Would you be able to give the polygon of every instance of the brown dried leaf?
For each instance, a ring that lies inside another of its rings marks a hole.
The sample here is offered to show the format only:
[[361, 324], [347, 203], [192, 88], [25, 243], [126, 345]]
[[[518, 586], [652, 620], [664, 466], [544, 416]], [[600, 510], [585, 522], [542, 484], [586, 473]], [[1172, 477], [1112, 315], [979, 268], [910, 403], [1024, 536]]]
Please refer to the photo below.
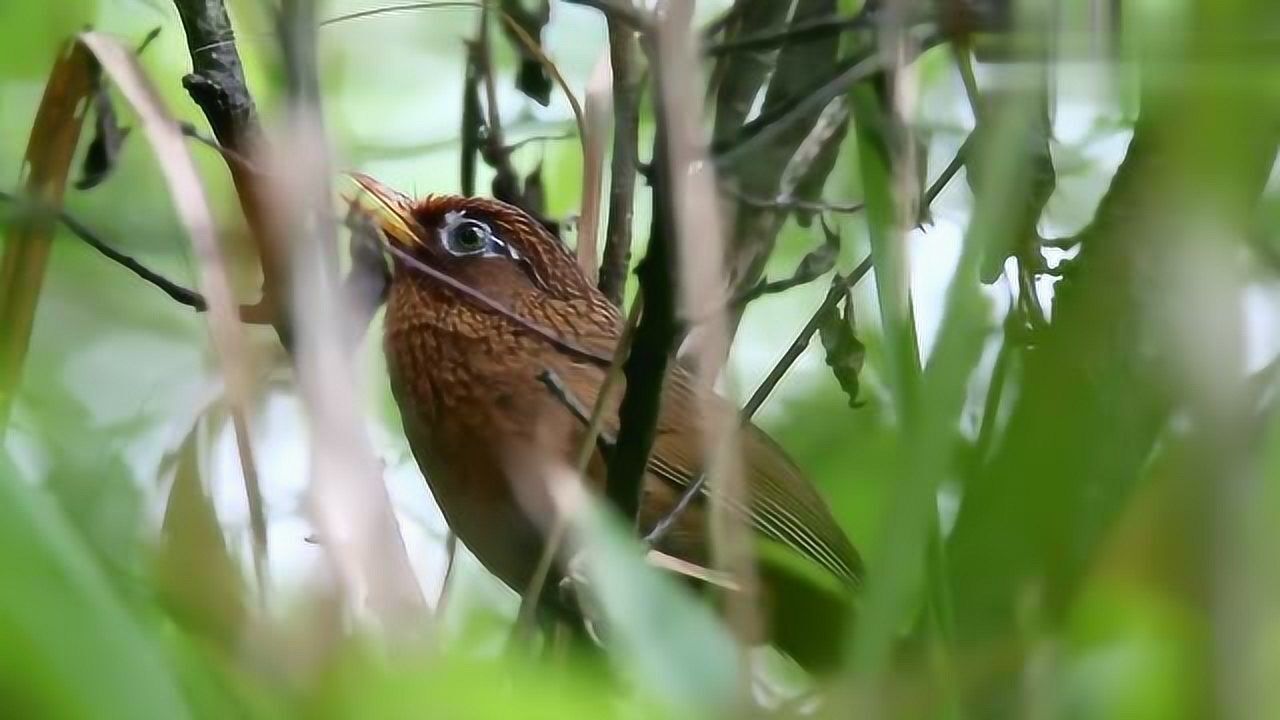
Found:
[[114, 169], [125, 140], [130, 130], [120, 126], [108, 86], [98, 78], [95, 82], [93, 105], [95, 116], [95, 134], [83, 160], [80, 179], [74, 184], [77, 190], [89, 190], [103, 182]]
[[0, 265], [0, 335], [6, 339], [0, 345], [0, 438], [6, 427], [13, 396], [16, 391], [29, 341], [37, 302], [57, 221], [56, 212], [61, 207], [71, 161], [85, 118], [83, 103], [92, 90], [92, 58], [77, 43], [64, 49], [51, 73], [34, 122], [25, 157], [23, 170], [25, 191], [34, 204], [51, 212], [28, 214], [11, 224]]
[[177, 619], [199, 635], [229, 651], [243, 629], [246, 618], [243, 575], [230, 554], [212, 501], [204, 486], [200, 450], [201, 421], [198, 420], [184, 440], [177, 453], [172, 485], [166, 505], [162, 527], [162, 538], [155, 564], [156, 585], [162, 600]]
[[[550, 5], [548, 0], [539, 0], [534, 10], [526, 9], [520, 0], [502, 0], [501, 9], [508, 22], [504, 24], [504, 31], [512, 45], [521, 57], [516, 83], [516, 88], [543, 106], [549, 105], [552, 80], [542, 60], [541, 34], [550, 17]], [[539, 50], [533, 50], [524, 38], [530, 39]], [[519, 28], [525, 38], [516, 33], [515, 27]]]
[[842, 310], [839, 304], [833, 305], [822, 315], [819, 326], [820, 338], [826, 354], [825, 360], [847, 397], [851, 408], [861, 407], [864, 403], [858, 399], [860, 388], [860, 374], [864, 365], [866, 348], [858, 338], [851, 294], [846, 291]]

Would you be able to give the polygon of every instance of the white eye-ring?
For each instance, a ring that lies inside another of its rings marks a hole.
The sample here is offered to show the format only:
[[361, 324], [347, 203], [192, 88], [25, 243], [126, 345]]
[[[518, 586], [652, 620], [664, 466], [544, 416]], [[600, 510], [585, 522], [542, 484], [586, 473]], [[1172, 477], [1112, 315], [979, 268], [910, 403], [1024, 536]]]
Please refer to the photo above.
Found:
[[444, 224], [440, 231], [442, 243], [446, 251], [457, 257], [490, 257], [503, 256], [518, 260], [520, 256], [514, 249], [497, 237], [486, 223], [470, 218], [459, 212], [451, 212], [446, 215]]

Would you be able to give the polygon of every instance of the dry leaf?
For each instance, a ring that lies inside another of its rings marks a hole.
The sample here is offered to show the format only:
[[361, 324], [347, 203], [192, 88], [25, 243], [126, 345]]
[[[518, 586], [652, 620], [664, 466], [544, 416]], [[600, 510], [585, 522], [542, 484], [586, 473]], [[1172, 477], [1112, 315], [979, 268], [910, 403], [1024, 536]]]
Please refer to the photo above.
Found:
[[50, 212], [29, 214], [11, 224], [0, 265], [0, 334], [5, 340], [0, 346], [0, 438], [4, 432], [28, 346], [37, 302], [47, 264], [50, 245], [57, 224], [56, 213], [61, 207], [70, 165], [85, 117], [82, 102], [92, 91], [92, 59], [79, 44], [72, 44], [63, 50], [51, 73], [34, 122], [24, 161], [24, 188], [32, 203]]

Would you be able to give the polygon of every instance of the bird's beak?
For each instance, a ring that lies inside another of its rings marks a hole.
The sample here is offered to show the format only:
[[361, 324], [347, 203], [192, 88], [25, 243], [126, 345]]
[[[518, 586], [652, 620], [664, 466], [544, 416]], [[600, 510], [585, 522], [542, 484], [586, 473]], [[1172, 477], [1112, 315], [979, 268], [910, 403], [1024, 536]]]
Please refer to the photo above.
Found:
[[353, 196], [347, 196], [348, 201], [358, 206], [371, 215], [389, 241], [407, 249], [421, 244], [421, 227], [411, 213], [412, 202], [408, 197], [368, 176], [361, 173], [349, 173], [348, 177], [361, 189]]

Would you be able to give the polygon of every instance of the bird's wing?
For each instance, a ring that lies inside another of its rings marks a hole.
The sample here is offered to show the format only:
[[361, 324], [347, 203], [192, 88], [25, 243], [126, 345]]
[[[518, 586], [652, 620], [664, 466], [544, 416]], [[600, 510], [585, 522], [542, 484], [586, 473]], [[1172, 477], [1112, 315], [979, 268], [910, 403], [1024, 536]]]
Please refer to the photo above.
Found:
[[[745, 516], [759, 532], [807, 557], [848, 584], [857, 585], [864, 573], [860, 557], [816, 490], [779, 446], [756, 426], [748, 424], [739, 435], [748, 500]], [[690, 379], [682, 368], [676, 368], [664, 389], [663, 405], [648, 468], [654, 474], [680, 488], [689, 486], [704, 469], [702, 440], [693, 423], [699, 414]], [[737, 414], [727, 402], [714, 400], [720, 412]]]
[[[822, 497], [773, 439], [752, 424], [747, 424], [739, 435], [748, 497], [746, 508], [738, 507], [757, 531], [807, 557], [850, 586], [859, 584], [864, 573], [861, 558], [830, 512]], [[660, 415], [648, 468], [651, 473], [681, 490], [693, 483], [704, 468], [702, 439], [698, 427], [699, 408], [691, 376], [682, 366], [674, 365], [664, 386]], [[572, 329], [577, 340], [587, 347], [609, 356], [616, 345], [619, 319], [615, 315], [602, 322], [600, 313], [563, 313], [563, 317], [590, 318]], [[568, 362], [560, 368], [570, 390], [588, 407], [595, 404], [604, 369], [579, 362]], [[737, 418], [737, 410], [724, 399], [713, 398], [717, 410]], [[615, 435], [618, 429], [616, 410], [605, 420], [604, 430]], [[616, 402], [620, 401], [622, 392], [615, 393]]]

